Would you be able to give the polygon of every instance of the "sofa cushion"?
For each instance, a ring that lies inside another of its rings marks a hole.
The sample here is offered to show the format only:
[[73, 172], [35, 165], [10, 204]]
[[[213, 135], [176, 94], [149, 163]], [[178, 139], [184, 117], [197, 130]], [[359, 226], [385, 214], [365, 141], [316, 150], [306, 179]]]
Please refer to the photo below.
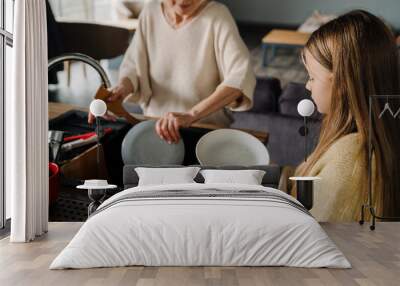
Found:
[[257, 78], [257, 81], [254, 93], [254, 103], [252, 108], [249, 112], [259, 113], [278, 112], [278, 102], [279, 96], [282, 92], [280, 82], [277, 78]]
[[[294, 116], [301, 117], [297, 110], [297, 106], [300, 101], [304, 99], [308, 99], [312, 100], [310, 93], [305, 87], [305, 85], [300, 83], [290, 82], [283, 91], [279, 99], [279, 112], [284, 115]], [[316, 110], [310, 118], [318, 119], [320, 118], [320, 114]]]

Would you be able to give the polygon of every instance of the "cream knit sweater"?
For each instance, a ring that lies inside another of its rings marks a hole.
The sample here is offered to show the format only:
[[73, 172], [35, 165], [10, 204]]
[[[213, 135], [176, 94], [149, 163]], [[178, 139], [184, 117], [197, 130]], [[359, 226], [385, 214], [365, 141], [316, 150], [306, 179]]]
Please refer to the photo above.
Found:
[[[333, 144], [317, 162], [313, 167], [308, 175], [313, 176], [320, 176], [322, 180], [314, 182], [314, 205], [310, 212], [318, 221], [347, 222], [358, 220], [360, 215], [361, 205], [366, 202], [367, 194], [367, 188], [368, 177], [363, 176], [363, 169], [367, 170], [368, 166], [368, 162], [363, 155], [363, 152], [361, 144], [360, 135], [356, 133], [352, 133], [342, 137]], [[375, 169], [373, 165], [373, 173]]]
[[[242, 111], [250, 109], [252, 105], [255, 79], [250, 62], [249, 53], [240, 36], [234, 20], [228, 9], [222, 4], [210, 1], [196, 17], [182, 27], [175, 29], [170, 26], [165, 19], [160, 1], [152, 1], [146, 5], [140, 15], [138, 27], [133, 40], [126, 53], [120, 68], [120, 77], [128, 77], [132, 82], [135, 88], [134, 93], [125, 100], [140, 103], [145, 115], [157, 117], [162, 116], [168, 112], [185, 112], [210, 95], [218, 88], [222, 86], [232, 87], [241, 90], [245, 97], [242, 104], [229, 110]], [[228, 126], [232, 120], [228, 110], [223, 109], [214, 113], [199, 122]]]

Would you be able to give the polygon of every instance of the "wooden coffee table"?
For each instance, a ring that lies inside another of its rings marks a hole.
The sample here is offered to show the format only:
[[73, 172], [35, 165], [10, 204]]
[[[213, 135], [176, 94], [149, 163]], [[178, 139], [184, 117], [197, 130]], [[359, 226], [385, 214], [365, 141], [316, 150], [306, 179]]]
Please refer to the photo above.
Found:
[[[290, 30], [273, 29], [262, 39], [263, 57], [263, 66], [266, 67], [271, 61], [275, 56], [277, 47], [301, 48], [306, 44], [311, 34]], [[268, 58], [268, 48], [271, 48], [271, 56], [272, 57]]]

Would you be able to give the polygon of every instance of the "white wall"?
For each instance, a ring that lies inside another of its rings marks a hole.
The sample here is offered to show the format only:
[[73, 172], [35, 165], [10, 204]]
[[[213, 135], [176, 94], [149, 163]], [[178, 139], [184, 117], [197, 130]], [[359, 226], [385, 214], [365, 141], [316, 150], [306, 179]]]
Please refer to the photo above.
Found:
[[297, 25], [301, 24], [315, 9], [321, 12], [339, 14], [354, 9], [364, 9], [376, 15], [383, 17], [397, 29], [400, 29], [400, 0], [311, 0], [218, 0], [228, 6], [237, 20], [243, 21], [263, 23], [271, 23]]

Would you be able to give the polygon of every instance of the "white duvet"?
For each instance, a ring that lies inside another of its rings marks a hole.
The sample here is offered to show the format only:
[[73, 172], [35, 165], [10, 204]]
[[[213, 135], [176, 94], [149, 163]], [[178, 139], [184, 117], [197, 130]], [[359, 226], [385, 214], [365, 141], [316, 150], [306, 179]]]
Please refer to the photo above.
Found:
[[[280, 266], [350, 268], [350, 264], [314, 218], [289, 205], [256, 199], [211, 198], [155, 199], [132, 201], [124, 201], [113, 205], [89, 218], [72, 240], [50, 265], [50, 269], [106, 267], [135, 265], [156, 266]], [[254, 189], [273, 192], [287, 197], [297, 202], [294, 198], [278, 190], [261, 186], [230, 184], [202, 184], [195, 183], [158, 186], [145, 186], [128, 189], [115, 195], [103, 203], [101, 207], [131, 192], [163, 190], [201, 190], [205, 187], [232, 190]]]

